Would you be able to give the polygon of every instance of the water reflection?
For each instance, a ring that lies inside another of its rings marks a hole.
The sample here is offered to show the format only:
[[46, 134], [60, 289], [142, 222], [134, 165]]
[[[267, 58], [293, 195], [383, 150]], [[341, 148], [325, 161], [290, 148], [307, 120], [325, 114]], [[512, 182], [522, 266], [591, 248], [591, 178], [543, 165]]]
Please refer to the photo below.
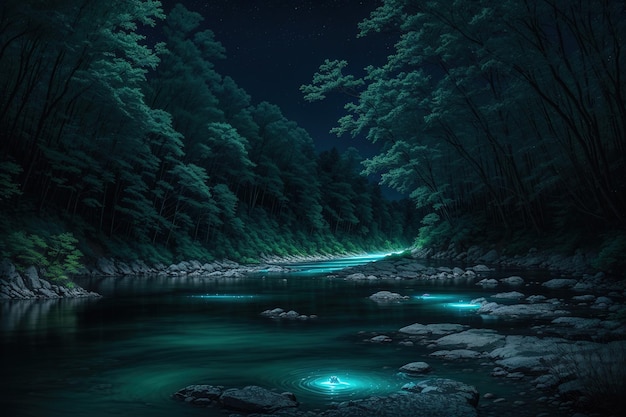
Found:
[[96, 298], [67, 298], [62, 299], [38, 300], [21, 300], [3, 301], [0, 305], [0, 331], [5, 335], [16, 331], [36, 333], [39, 330], [71, 332], [75, 330], [77, 321], [77, 311], [83, 309], [86, 305], [100, 301]]

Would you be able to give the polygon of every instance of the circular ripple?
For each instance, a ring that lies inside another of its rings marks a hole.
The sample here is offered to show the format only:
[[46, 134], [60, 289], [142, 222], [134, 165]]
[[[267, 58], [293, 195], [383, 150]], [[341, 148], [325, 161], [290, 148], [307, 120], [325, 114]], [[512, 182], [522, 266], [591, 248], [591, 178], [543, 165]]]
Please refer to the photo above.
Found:
[[293, 371], [283, 375], [281, 379], [274, 382], [280, 389], [293, 392], [299, 401], [311, 403], [324, 403], [345, 401], [351, 399], [364, 398], [374, 395], [383, 395], [400, 390], [405, 382], [397, 375], [389, 371], [385, 372], [350, 370], [344, 370], [333, 368], [326, 369], [304, 370]]

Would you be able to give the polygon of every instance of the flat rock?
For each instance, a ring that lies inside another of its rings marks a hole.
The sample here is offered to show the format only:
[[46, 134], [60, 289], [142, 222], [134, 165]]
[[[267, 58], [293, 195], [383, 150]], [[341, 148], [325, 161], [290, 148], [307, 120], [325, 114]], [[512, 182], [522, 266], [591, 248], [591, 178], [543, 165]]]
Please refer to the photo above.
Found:
[[508, 292], [498, 293], [493, 295], [492, 298], [503, 299], [521, 299], [525, 297], [525, 295], [519, 292], [515, 291], [510, 291], [512, 292]]
[[495, 330], [487, 329], [470, 329], [462, 332], [444, 336], [438, 339], [434, 343], [440, 347], [448, 346], [455, 347], [461, 347], [473, 350], [491, 350], [496, 347], [504, 345], [505, 340], [505, 336], [498, 334]]
[[233, 388], [225, 390], [220, 397], [220, 402], [224, 407], [250, 413], [269, 413], [284, 409], [294, 408], [298, 406], [298, 402], [294, 400], [291, 396], [279, 394], [258, 386], [247, 386], [243, 388]]
[[575, 286], [576, 285], [578, 281], [576, 279], [556, 278], [557, 279], [552, 279], [543, 283], [542, 286], [553, 289], [571, 288]]
[[[463, 398], [470, 406], [477, 407], [480, 395], [478, 391], [475, 387], [459, 381], [443, 378], [434, 378], [418, 382], [419, 383], [409, 383], [402, 387], [403, 390], [425, 394], [442, 394], [446, 396], [446, 398]], [[425, 413], [420, 415], [430, 415]]]
[[430, 353], [429, 356], [446, 359], [452, 360], [467, 359], [475, 359], [480, 358], [484, 356], [483, 354], [474, 350], [464, 349], [455, 349], [453, 350], [441, 350]]
[[435, 336], [441, 336], [458, 332], [461, 332], [468, 327], [460, 324], [445, 323], [424, 325], [419, 323], [415, 323], [413, 324], [402, 328], [398, 331], [405, 334], [413, 335], [428, 336], [432, 335]]
[[406, 373], [411, 374], [421, 374], [429, 372], [431, 370], [431, 366], [425, 362], [412, 362], [402, 366], [399, 370]]
[[501, 282], [511, 286], [518, 286], [523, 284], [524, 283], [524, 279], [522, 277], [518, 276], [509, 276], [511, 277], [504, 278], [499, 281]]

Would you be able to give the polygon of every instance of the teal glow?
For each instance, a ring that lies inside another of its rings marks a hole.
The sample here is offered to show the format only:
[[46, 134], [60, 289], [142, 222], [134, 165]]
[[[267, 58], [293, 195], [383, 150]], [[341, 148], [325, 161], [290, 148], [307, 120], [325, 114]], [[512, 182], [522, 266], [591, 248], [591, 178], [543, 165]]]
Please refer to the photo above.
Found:
[[456, 303], [450, 303], [446, 304], [446, 306], [451, 308], [468, 309], [476, 309], [480, 307], [480, 304], [474, 304], [460, 301]]
[[428, 301], [436, 301], [434, 302], [453, 299], [458, 299], [458, 296], [450, 295], [434, 294], [426, 293], [418, 296], [414, 296], [414, 298], [421, 300]]
[[197, 298], [211, 300], [239, 301], [248, 300], [258, 297], [254, 295], [247, 295], [225, 294], [202, 294], [200, 295], [191, 295], [190, 298]]
[[401, 386], [401, 382], [396, 380], [393, 375], [382, 375], [375, 372], [352, 372], [348, 371], [331, 373], [326, 371], [318, 371], [301, 377], [296, 384], [296, 391], [304, 391], [314, 395], [324, 397], [334, 401], [342, 401], [351, 398], [359, 398], [374, 395], [381, 395], [398, 390]]
[[327, 261], [322, 261], [288, 264], [286, 265], [294, 270], [289, 275], [296, 276], [309, 276], [321, 274], [329, 274], [352, 266], [356, 266], [379, 260], [389, 255], [386, 253], [379, 253], [377, 254], [367, 254], [343, 258], [332, 259]]

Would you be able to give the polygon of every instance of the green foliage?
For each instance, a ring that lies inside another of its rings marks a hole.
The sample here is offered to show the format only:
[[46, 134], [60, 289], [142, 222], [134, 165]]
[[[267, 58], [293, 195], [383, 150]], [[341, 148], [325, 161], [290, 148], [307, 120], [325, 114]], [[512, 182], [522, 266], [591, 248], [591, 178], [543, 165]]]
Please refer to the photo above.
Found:
[[19, 271], [31, 266], [35, 266], [43, 272], [45, 277], [64, 285], [70, 285], [70, 275], [78, 273], [82, 266], [81, 262], [82, 254], [76, 247], [78, 240], [69, 232], [53, 235], [46, 239], [34, 234], [27, 234], [21, 230], [9, 235], [2, 250], [2, 256], [14, 261]]
[[[511, 236], [552, 234], [559, 237], [558, 249], [567, 253], [586, 241], [587, 227], [602, 231], [626, 228], [623, 179], [626, 175], [623, 134], [626, 121], [624, 100], [601, 92], [612, 91], [621, 98], [626, 95], [626, 84], [619, 81], [626, 65], [626, 57], [614, 58], [615, 47], [626, 34], [618, 3], [577, 3], [574, 7], [557, 2], [527, 4], [515, 1], [455, 1], [453, 6], [442, 1], [414, 2], [403, 0], [386, 0], [359, 25], [361, 37], [383, 32], [397, 35], [396, 47], [383, 65], [366, 67], [366, 75], [359, 79], [345, 73], [347, 62], [325, 60], [310, 84], [300, 87], [308, 101], [320, 100], [333, 91], [347, 94], [346, 114], [339, 119], [334, 133], [364, 136], [382, 146], [379, 154], [364, 162], [366, 174], [380, 173], [383, 183], [410, 195], [418, 209], [433, 209], [443, 220], [439, 226], [424, 224], [419, 237], [420, 244], [454, 239], [460, 219], [471, 217], [471, 223], [481, 225], [484, 238], [492, 243], [510, 240]], [[606, 18], [605, 26], [588, 24]]]
[[46, 267], [48, 263], [46, 256], [46, 252], [48, 248], [48, 244], [40, 236], [33, 234], [27, 234], [22, 231], [19, 231], [9, 234], [4, 244], [2, 256], [14, 260], [18, 269], [24, 270], [28, 266], [34, 266], [40, 268]]
[[47, 260], [46, 276], [51, 278], [56, 281], [64, 283], [70, 281], [70, 274], [75, 274], [81, 271], [81, 262], [82, 255], [81, 251], [76, 248], [78, 241], [71, 233], [67, 232], [59, 235], [52, 236], [48, 244], [48, 249], [46, 254]]
[[[228, 258], [252, 262], [264, 254], [292, 255], [323, 252], [332, 254], [403, 243], [414, 231], [406, 223], [406, 207], [385, 200], [378, 186], [369, 183], [359, 172], [360, 157], [352, 150], [342, 155], [334, 151], [317, 156], [311, 136], [269, 102], [255, 103], [232, 79], [217, 73], [215, 63], [226, 56], [224, 49], [210, 30], [201, 30], [202, 16], [177, 4], [166, 17], [159, 2], [150, 0], [99, 2], [86, 2], [79, 8], [72, 1], [42, 2], [10, 0], [0, 3], [0, 90], [7, 93], [0, 96], [0, 208], [2, 216], [0, 227], [10, 239], [0, 243], [2, 251], [22, 265], [35, 264], [60, 281], [79, 271], [80, 249], [90, 257], [105, 256], [127, 261], [142, 259], [149, 263], [170, 263], [174, 260]], [[338, 89], [351, 94], [365, 83], [343, 73], [347, 63], [327, 61], [318, 82], [326, 84], [322, 90], [315, 87], [308, 93], [321, 98], [327, 91]], [[17, 218], [21, 227], [9, 225], [8, 218]], [[66, 234], [70, 224], [75, 234]], [[155, 36], [145, 37], [146, 29]]]

